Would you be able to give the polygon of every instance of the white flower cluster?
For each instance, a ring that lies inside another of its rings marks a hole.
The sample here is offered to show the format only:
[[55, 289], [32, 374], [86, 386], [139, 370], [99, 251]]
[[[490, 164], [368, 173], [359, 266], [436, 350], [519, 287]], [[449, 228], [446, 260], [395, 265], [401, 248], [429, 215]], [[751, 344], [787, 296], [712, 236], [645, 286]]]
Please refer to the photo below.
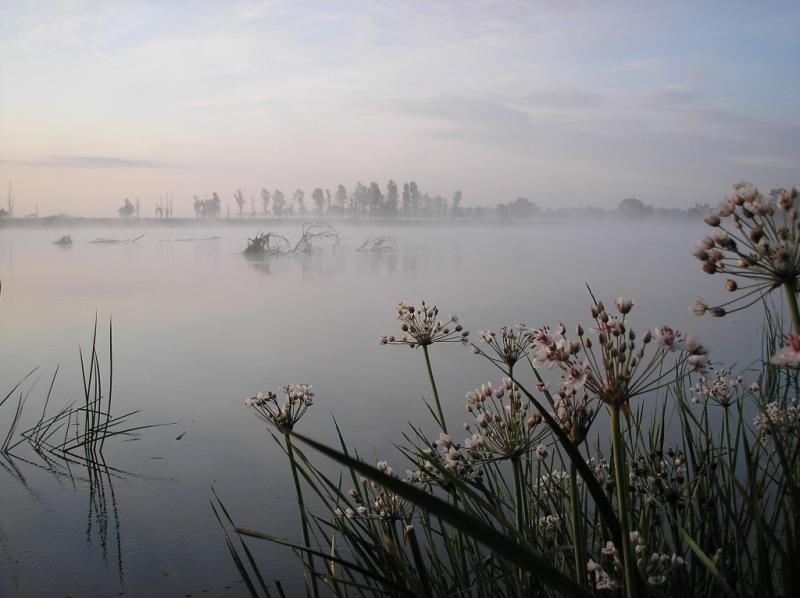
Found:
[[765, 436], [782, 437], [786, 435], [800, 431], [800, 410], [796, 399], [792, 399], [783, 409], [777, 402], [772, 402], [767, 405], [764, 411], [757, 415], [754, 419], [754, 424]]
[[285, 384], [282, 389], [287, 398], [283, 404], [279, 403], [277, 394], [270, 390], [252, 396], [245, 400], [244, 404], [257, 410], [262, 417], [277, 427], [279, 431], [286, 433], [291, 432], [294, 426], [303, 416], [307, 410], [313, 403], [314, 394], [309, 384]]
[[[485, 458], [513, 459], [533, 449], [536, 443], [535, 431], [542, 419], [541, 414], [534, 410], [529, 412], [530, 406], [529, 401], [523, 401], [519, 387], [509, 378], [505, 378], [496, 390], [490, 382], [482, 385], [466, 394], [467, 403], [466, 408], [467, 412], [473, 415], [479, 432], [464, 442], [474, 459]], [[464, 425], [467, 430], [471, 429], [469, 425]]]
[[[369, 517], [391, 521], [410, 518], [413, 513], [413, 507], [401, 497], [389, 491], [377, 483], [362, 478], [361, 482], [365, 490], [370, 496], [364, 497], [357, 489], [349, 489], [348, 494], [353, 501], [355, 508], [349, 506], [344, 508], [338, 506], [334, 511], [334, 515], [338, 518], [353, 519], [357, 517]], [[386, 461], [378, 461], [376, 466], [379, 471], [391, 477], [397, 477], [394, 471]]]
[[397, 337], [393, 335], [381, 335], [378, 340], [381, 345], [405, 345], [415, 348], [419, 346], [426, 346], [439, 342], [458, 342], [467, 344], [469, 333], [464, 331], [457, 315], [451, 313], [444, 322], [439, 317], [439, 309], [435, 306], [430, 306], [423, 300], [419, 308], [405, 303], [400, 303], [397, 312], [397, 319], [401, 321], [401, 336]]

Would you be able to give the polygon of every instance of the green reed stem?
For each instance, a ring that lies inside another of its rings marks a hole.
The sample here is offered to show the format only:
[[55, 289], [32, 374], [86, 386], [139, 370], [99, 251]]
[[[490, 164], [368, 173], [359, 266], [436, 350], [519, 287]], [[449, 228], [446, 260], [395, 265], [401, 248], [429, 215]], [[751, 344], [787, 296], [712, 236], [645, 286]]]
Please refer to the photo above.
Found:
[[440, 401], [438, 392], [433, 373], [430, 360], [428, 349], [427, 345], [422, 346], [426, 364], [428, 374], [434, 397], [439, 418], [439, 423], [444, 433], [447, 433], [447, 429]]
[[419, 545], [413, 525], [406, 525], [404, 528], [404, 535], [411, 548], [417, 574], [419, 577], [419, 589], [423, 598], [431, 598], [431, 583], [427, 572], [427, 568]]
[[633, 598], [636, 594], [636, 581], [634, 575], [634, 561], [630, 541], [630, 531], [628, 507], [628, 486], [627, 479], [628, 475], [623, 445], [624, 441], [620, 429], [620, 408], [616, 406], [610, 406], [611, 420], [611, 430], [616, 492], [617, 496], [618, 516], [621, 525], [622, 539], [622, 556], [624, 576], [625, 594], [626, 598]]
[[795, 279], [790, 282], [785, 282], [783, 286], [785, 291], [793, 327], [793, 334], [800, 334], [800, 306], [799, 308], [796, 294], [797, 290], [797, 283]]
[[[457, 529], [456, 536], [458, 554], [460, 563], [461, 580], [460, 581], [465, 591], [468, 591], [469, 583], [469, 577], [466, 559], [467, 555], [464, 535], [461, 529]], [[454, 507], [459, 509], [459, 499], [458, 490], [456, 487], [452, 487], [450, 491], [450, 496]]]
[[[521, 460], [518, 456], [511, 459], [512, 467], [512, 472], [515, 494], [515, 505], [516, 525], [520, 538], [520, 542], [525, 542], [526, 535], [525, 524], [525, 510], [523, 502], [522, 475]], [[518, 591], [522, 594], [525, 588], [525, 574], [520, 568], [517, 573]]]
[[[308, 528], [308, 521], [296, 465], [293, 446], [290, 435], [285, 432], [285, 438], [297, 499], [299, 511], [301, 518], [301, 525], [305, 548], [311, 548]], [[306, 552], [307, 568], [305, 575], [307, 589], [310, 589], [314, 598], [318, 598], [319, 594], [316, 576], [314, 574], [314, 560], [311, 552]]]
[[576, 579], [577, 583], [585, 587], [587, 582], [585, 571], [587, 560], [585, 556], [585, 542], [583, 536], [582, 514], [580, 512], [577, 478], [577, 470], [574, 463], [570, 462], [570, 469], [569, 488], [570, 496], [570, 509], [574, 548], [573, 551]]
[[515, 504], [516, 526], [521, 538], [525, 538], [525, 512], [523, 500], [522, 479], [521, 461], [519, 456], [511, 458], [512, 467], [512, 471], [515, 493]]

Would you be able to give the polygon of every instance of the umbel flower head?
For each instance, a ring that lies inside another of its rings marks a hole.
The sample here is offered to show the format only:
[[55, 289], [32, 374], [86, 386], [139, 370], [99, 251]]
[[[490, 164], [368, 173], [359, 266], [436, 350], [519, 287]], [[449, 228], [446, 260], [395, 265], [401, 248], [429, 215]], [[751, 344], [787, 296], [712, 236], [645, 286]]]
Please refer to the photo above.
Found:
[[522, 401], [520, 389], [510, 378], [504, 378], [500, 386], [495, 390], [489, 382], [466, 394], [467, 401], [466, 410], [475, 417], [477, 433], [464, 444], [472, 451], [473, 458], [513, 459], [530, 451], [537, 443], [536, 429], [543, 417], [536, 411], [529, 413], [530, 406], [528, 401]]
[[415, 348], [420, 345], [424, 347], [434, 343], [447, 342], [454, 342], [467, 343], [469, 333], [464, 331], [457, 315], [451, 314], [443, 321], [439, 316], [439, 309], [435, 306], [430, 306], [423, 300], [419, 308], [402, 302], [398, 305], [397, 318], [401, 323], [402, 334], [398, 337], [391, 335], [383, 335], [379, 337], [379, 343], [383, 345], [393, 344], [398, 345], [405, 345]]
[[784, 346], [770, 359], [772, 364], [780, 366], [795, 366], [800, 365], [800, 332], [792, 335], [783, 335]]
[[479, 333], [480, 345], [472, 343], [472, 349], [474, 353], [485, 357], [497, 365], [505, 367], [508, 371], [512, 371], [516, 363], [527, 356], [528, 352], [530, 330], [523, 323], [515, 327], [504, 326], [500, 328], [499, 333], [484, 330]]
[[758, 392], [759, 388], [757, 384], [745, 385], [743, 378], [739, 376], [730, 376], [730, 371], [726, 369], [720, 369], [715, 374], [713, 378], [709, 380], [706, 376], [700, 376], [696, 383], [691, 389], [693, 403], [699, 403], [704, 401], [725, 408], [729, 407], [737, 402]]
[[[442, 432], [436, 440], [426, 442], [425, 446], [415, 446], [410, 455], [418, 470], [406, 470], [406, 480], [411, 483], [416, 483], [430, 486], [435, 485], [448, 490], [453, 489], [452, 476], [462, 479], [479, 480], [483, 479], [483, 471], [476, 467], [481, 458], [481, 450], [484, 444], [484, 437], [480, 434], [474, 434], [464, 439], [463, 443], [459, 445], [449, 434]], [[469, 426], [465, 424], [465, 429], [469, 432]]]
[[[389, 521], [408, 520], [413, 516], [414, 506], [398, 495], [391, 492], [376, 482], [361, 478], [361, 489], [350, 489], [348, 494], [355, 504], [355, 508], [338, 508], [333, 512], [337, 517], [351, 519], [358, 517], [372, 518]], [[378, 461], [377, 468], [383, 473], [392, 477], [398, 477], [386, 461]]]
[[728, 276], [725, 283], [726, 291], [736, 295], [731, 300], [713, 306], [699, 299], [692, 310], [698, 315], [710, 314], [719, 317], [747, 307], [759, 301], [773, 289], [785, 284], [793, 293], [797, 293], [797, 280], [800, 275], [800, 225], [795, 204], [798, 194], [798, 188], [773, 190], [769, 197], [764, 197], [752, 184], [741, 182], [736, 184], [722, 206], [705, 218], [705, 222], [716, 230], [698, 242], [692, 254], [702, 263], [703, 270], [709, 274], [722, 274]]
[[[674, 379], [674, 371], [704, 371], [706, 366], [706, 350], [695, 340], [667, 326], [645, 331], [640, 337], [629, 327], [626, 319], [633, 306], [633, 300], [622, 297], [615, 302], [618, 315], [609, 314], [601, 301], [590, 307], [594, 325], [589, 334], [578, 324], [573, 340], [567, 337], [565, 325], [559, 323], [555, 330], [544, 327], [530, 333], [535, 365], [557, 367], [561, 370], [560, 395], [570, 396], [585, 392], [612, 407], [625, 409], [633, 397], [655, 390]], [[584, 411], [581, 417], [589, 415]]]
[[285, 401], [281, 404], [276, 393], [270, 390], [263, 393], [259, 393], [245, 400], [245, 406], [254, 408], [266, 420], [275, 426], [280, 432], [287, 434], [292, 431], [295, 424], [301, 419], [313, 402], [314, 394], [311, 390], [311, 385], [305, 384], [285, 384], [282, 390], [286, 397]]

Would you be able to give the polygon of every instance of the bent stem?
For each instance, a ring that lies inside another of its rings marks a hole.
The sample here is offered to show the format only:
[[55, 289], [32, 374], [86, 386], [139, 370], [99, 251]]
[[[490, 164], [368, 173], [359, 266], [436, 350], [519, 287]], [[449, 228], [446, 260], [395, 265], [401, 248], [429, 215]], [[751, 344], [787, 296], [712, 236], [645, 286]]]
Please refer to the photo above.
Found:
[[622, 539], [622, 556], [624, 576], [625, 596], [631, 598], [635, 597], [635, 589], [634, 564], [630, 541], [630, 530], [628, 508], [627, 504], [628, 498], [627, 470], [623, 445], [623, 440], [620, 428], [620, 407], [615, 405], [609, 405], [611, 416], [611, 430], [616, 492], [617, 496], [618, 516], [621, 525]]
[[422, 346], [430, 382], [438, 414], [440, 424], [443, 432], [447, 434], [447, 429], [435, 381], [432, 369], [427, 345]]
[[576, 577], [576, 581], [582, 586], [586, 586], [586, 576], [584, 572], [586, 564], [585, 550], [583, 535], [582, 515], [579, 510], [579, 501], [577, 481], [577, 470], [574, 463], [570, 462], [570, 469], [569, 487], [570, 497], [570, 509], [574, 548], [573, 549], [574, 560]]
[[793, 334], [800, 334], [800, 308], [798, 307], [798, 303], [796, 295], [797, 289], [797, 281], [793, 279], [783, 284], [787, 300], [793, 327]]
[[[301, 518], [301, 524], [303, 537], [306, 548], [311, 549], [309, 536], [307, 516], [305, 508], [299, 478], [297, 472], [293, 446], [289, 433], [285, 433], [285, 438], [297, 499], [299, 511]], [[307, 568], [305, 572], [306, 586], [311, 589], [314, 598], [319, 596], [317, 581], [314, 571], [314, 561], [313, 556], [309, 550], [306, 554], [307, 558]]]

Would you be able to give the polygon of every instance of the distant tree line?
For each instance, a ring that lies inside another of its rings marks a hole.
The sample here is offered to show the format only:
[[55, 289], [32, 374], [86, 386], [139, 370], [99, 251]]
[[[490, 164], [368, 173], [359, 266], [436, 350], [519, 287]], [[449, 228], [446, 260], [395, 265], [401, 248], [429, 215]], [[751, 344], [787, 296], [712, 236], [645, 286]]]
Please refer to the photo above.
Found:
[[[461, 191], [455, 191], [450, 198], [421, 191], [416, 182], [403, 183], [402, 191], [394, 180], [389, 180], [383, 189], [376, 181], [364, 186], [360, 181], [350, 192], [343, 184], [339, 184], [333, 193], [328, 189], [317, 187], [310, 193], [310, 201], [307, 205], [305, 190], [296, 189], [289, 200], [282, 190], [261, 188], [259, 206], [257, 210], [255, 197], [251, 195], [249, 211], [245, 209], [246, 201], [242, 189], [236, 189], [232, 195], [239, 218], [274, 217], [278, 218], [303, 217], [360, 218], [382, 219], [405, 218], [441, 218], [464, 216], [464, 209], [460, 206], [462, 195]], [[216, 191], [209, 197], [194, 196], [193, 206], [196, 218], [216, 218], [222, 215], [222, 200]], [[127, 216], [127, 206], [123, 205], [119, 212], [121, 216]]]
[[[712, 209], [708, 204], [697, 203], [687, 210], [675, 208], [656, 208], [635, 198], [624, 198], [614, 210], [595, 207], [545, 208], [524, 197], [497, 204], [493, 207], [477, 206], [461, 206], [462, 192], [458, 189], [449, 197], [423, 192], [415, 181], [405, 182], [401, 187], [392, 179], [382, 188], [376, 181], [366, 185], [359, 181], [351, 191], [341, 184], [333, 191], [319, 187], [313, 189], [308, 200], [305, 191], [298, 188], [288, 197], [282, 190], [261, 188], [258, 204], [254, 195], [250, 195], [249, 210], [243, 190], [237, 188], [232, 194], [235, 218], [289, 218], [388, 219], [491, 219], [515, 221], [537, 218], [573, 219], [615, 217], [634, 218], [670, 218], [701, 217]], [[193, 206], [196, 219], [220, 218], [223, 213], [223, 200], [216, 191], [210, 197], [194, 195]], [[139, 201], [135, 206], [126, 198], [118, 213], [123, 218], [139, 217]], [[168, 199], [167, 208], [156, 206], [156, 217], [173, 217], [172, 200]], [[231, 218], [231, 202], [227, 202], [227, 217]]]

